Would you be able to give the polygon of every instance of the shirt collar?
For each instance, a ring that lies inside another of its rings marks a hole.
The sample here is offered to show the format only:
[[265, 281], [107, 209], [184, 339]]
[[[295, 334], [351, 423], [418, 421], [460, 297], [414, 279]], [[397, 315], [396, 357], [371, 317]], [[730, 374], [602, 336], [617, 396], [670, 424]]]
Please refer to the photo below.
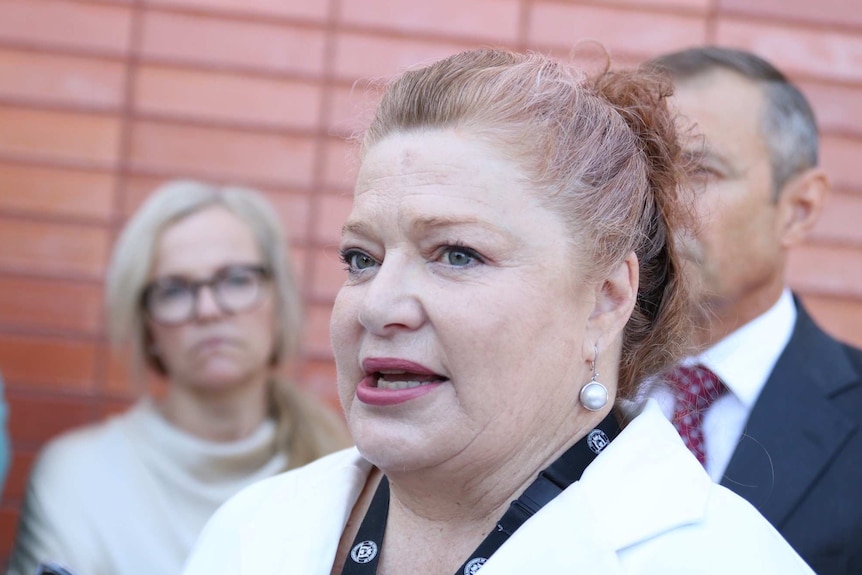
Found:
[[781, 354], [789, 341], [796, 321], [797, 311], [790, 290], [785, 288], [778, 300], [769, 310], [730, 334], [693, 360], [702, 364], [714, 372], [734, 395], [749, 409], [753, 406]]

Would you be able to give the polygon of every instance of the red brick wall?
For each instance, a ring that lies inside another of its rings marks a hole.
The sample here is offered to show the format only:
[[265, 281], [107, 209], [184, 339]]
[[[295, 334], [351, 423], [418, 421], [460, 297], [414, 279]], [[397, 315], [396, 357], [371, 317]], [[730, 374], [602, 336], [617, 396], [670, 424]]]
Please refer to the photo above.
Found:
[[301, 368], [304, 385], [333, 402], [333, 370], [327, 332], [330, 304], [343, 276], [335, 254], [340, 224], [349, 208], [353, 163], [344, 137], [363, 124], [370, 100], [356, 80], [389, 75], [402, 67], [480, 44], [497, 44], [567, 55], [575, 41], [590, 38], [603, 42], [618, 61], [630, 62], [691, 44], [714, 42], [749, 48], [769, 58], [798, 80], [815, 104], [824, 132], [824, 161], [837, 187], [813, 239], [792, 256], [791, 282], [830, 331], [862, 345], [862, 171], [853, 167], [862, 161], [862, 11], [855, 0], [439, 0], [432, 2], [387, 0], [0, 0], [0, 368], [6, 380], [15, 453], [13, 470], [0, 507], [0, 560], [9, 552], [25, 477], [37, 449], [46, 439], [64, 429], [97, 419], [127, 404], [133, 393], [120, 365], [106, 351], [101, 307], [102, 277], [113, 238], [127, 216], [158, 182], [178, 175], [236, 181], [261, 188], [275, 202], [290, 232], [309, 310]]

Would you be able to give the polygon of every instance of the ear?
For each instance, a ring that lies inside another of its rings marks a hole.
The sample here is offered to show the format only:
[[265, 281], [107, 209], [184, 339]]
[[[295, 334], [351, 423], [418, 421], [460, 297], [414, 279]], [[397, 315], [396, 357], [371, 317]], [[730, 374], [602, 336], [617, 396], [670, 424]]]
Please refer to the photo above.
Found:
[[594, 357], [593, 345], [597, 346], [600, 352], [613, 347], [631, 316], [636, 300], [639, 282], [639, 262], [634, 252], [630, 252], [628, 256], [611, 270], [595, 287], [595, 304], [587, 322], [587, 336], [584, 342], [584, 358]]
[[781, 244], [786, 249], [802, 242], [814, 226], [822, 210], [823, 204], [830, 187], [828, 178], [823, 170], [819, 168], [813, 168], [806, 171], [787, 182], [781, 191], [778, 199], [779, 209], [781, 216], [780, 222], [781, 228], [780, 232]]

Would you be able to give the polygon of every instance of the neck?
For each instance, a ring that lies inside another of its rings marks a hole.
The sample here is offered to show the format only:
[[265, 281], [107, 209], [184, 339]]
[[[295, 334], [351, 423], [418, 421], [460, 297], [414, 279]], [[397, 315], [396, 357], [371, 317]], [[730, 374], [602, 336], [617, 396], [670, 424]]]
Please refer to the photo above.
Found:
[[[539, 473], [600, 422], [604, 415], [589, 413], [573, 429], [571, 424], [553, 434], [525, 435], [532, 440], [519, 443], [512, 452], [482, 461], [470, 456], [466, 463], [452, 462], [432, 470], [427, 468], [411, 472], [388, 472], [391, 494], [384, 550], [378, 572], [382, 575], [407, 572], [452, 573], [466, 560], [502, 517], [512, 500], [517, 498]], [[541, 440], [531, 439], [541, 435]]]
[[718, 300], [712, 300], [706, 303], [696, 317], [696, 327], [694, 342], [698, 353], [710, 348], [729, 335], [755, 319], [770, 309], [779, 299], [784, 288], [783, 284], [752, 294], [740, 301], [731, 302]]
[[462, 526], [475, 532], [486, 531], [479, 527], [491, 528], [508, 507], [536, 477], [540, 471], [546, 468], [599, 423], [607, 413], [589, 414], [577, 418], [574, 424], [559, 429], [551, 435], [533, 436], [513, 446], [511, 452], [494, 454], [483, 459], [475, 454], [464, 454], [463, 460], [449, 462], [434, 469], [426, 468], [410, 472], [387, 471], [392, 494], [390, 514], [402, 516], [414, 524], [445, 525], [449, 531]]
[[268, 374], [263, 373], [251, 380], [225, 390], [202, 389], [174, 382], [169, 383], [167, 394], [158, 406], [167, 420], [177, 427], [195, 436], [206, 440], [223, 442], [239, 440], [252, 434], [267, 418], [269, 401]]

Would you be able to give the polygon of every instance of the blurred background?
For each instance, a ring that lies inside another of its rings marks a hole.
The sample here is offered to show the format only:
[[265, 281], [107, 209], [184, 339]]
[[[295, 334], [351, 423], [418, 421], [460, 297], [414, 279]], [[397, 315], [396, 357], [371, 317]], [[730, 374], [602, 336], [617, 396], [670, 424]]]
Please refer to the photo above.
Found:
[[568, 57], [575, 42], [591, 38], [605, 45], [616, 63], [632, 64], [666, 51], [710, 42], [749, 49], [770, 60], [800, 84], [814, 105], [823, 134], [823, 161], [836, 187], [813, 238], [792, 254], [791, 284], [827, 331], [862, 346], [862, 75], [862, 2], [855, 0], [441, 0], [426, 2], [395, 0], [0, 0], [0, 369], [5, 379], [15, 457], [0, 507], [0, 565], [10, 552], [25, 480], [35, 453], [48, 438], [70, 427], [93, 421], [128, 405], [136, 391], [106, 345], [102, 307], [103, 273], [116, 232], [149, 192], [161, 182], [181, 175], [259, 187], [275, 204], [289, 232], [306, 305], [304, 344], [298, 373], [300, 384], [336, 406], [328, 323], [331, 304], [344, 274], [336, 253], [340, 227], [349, 210], [355, 161], [348, 137], [365, 124], [374, 97], [361, 80], [383, 78], [408, 66], [479, 45], [499, 45]]

